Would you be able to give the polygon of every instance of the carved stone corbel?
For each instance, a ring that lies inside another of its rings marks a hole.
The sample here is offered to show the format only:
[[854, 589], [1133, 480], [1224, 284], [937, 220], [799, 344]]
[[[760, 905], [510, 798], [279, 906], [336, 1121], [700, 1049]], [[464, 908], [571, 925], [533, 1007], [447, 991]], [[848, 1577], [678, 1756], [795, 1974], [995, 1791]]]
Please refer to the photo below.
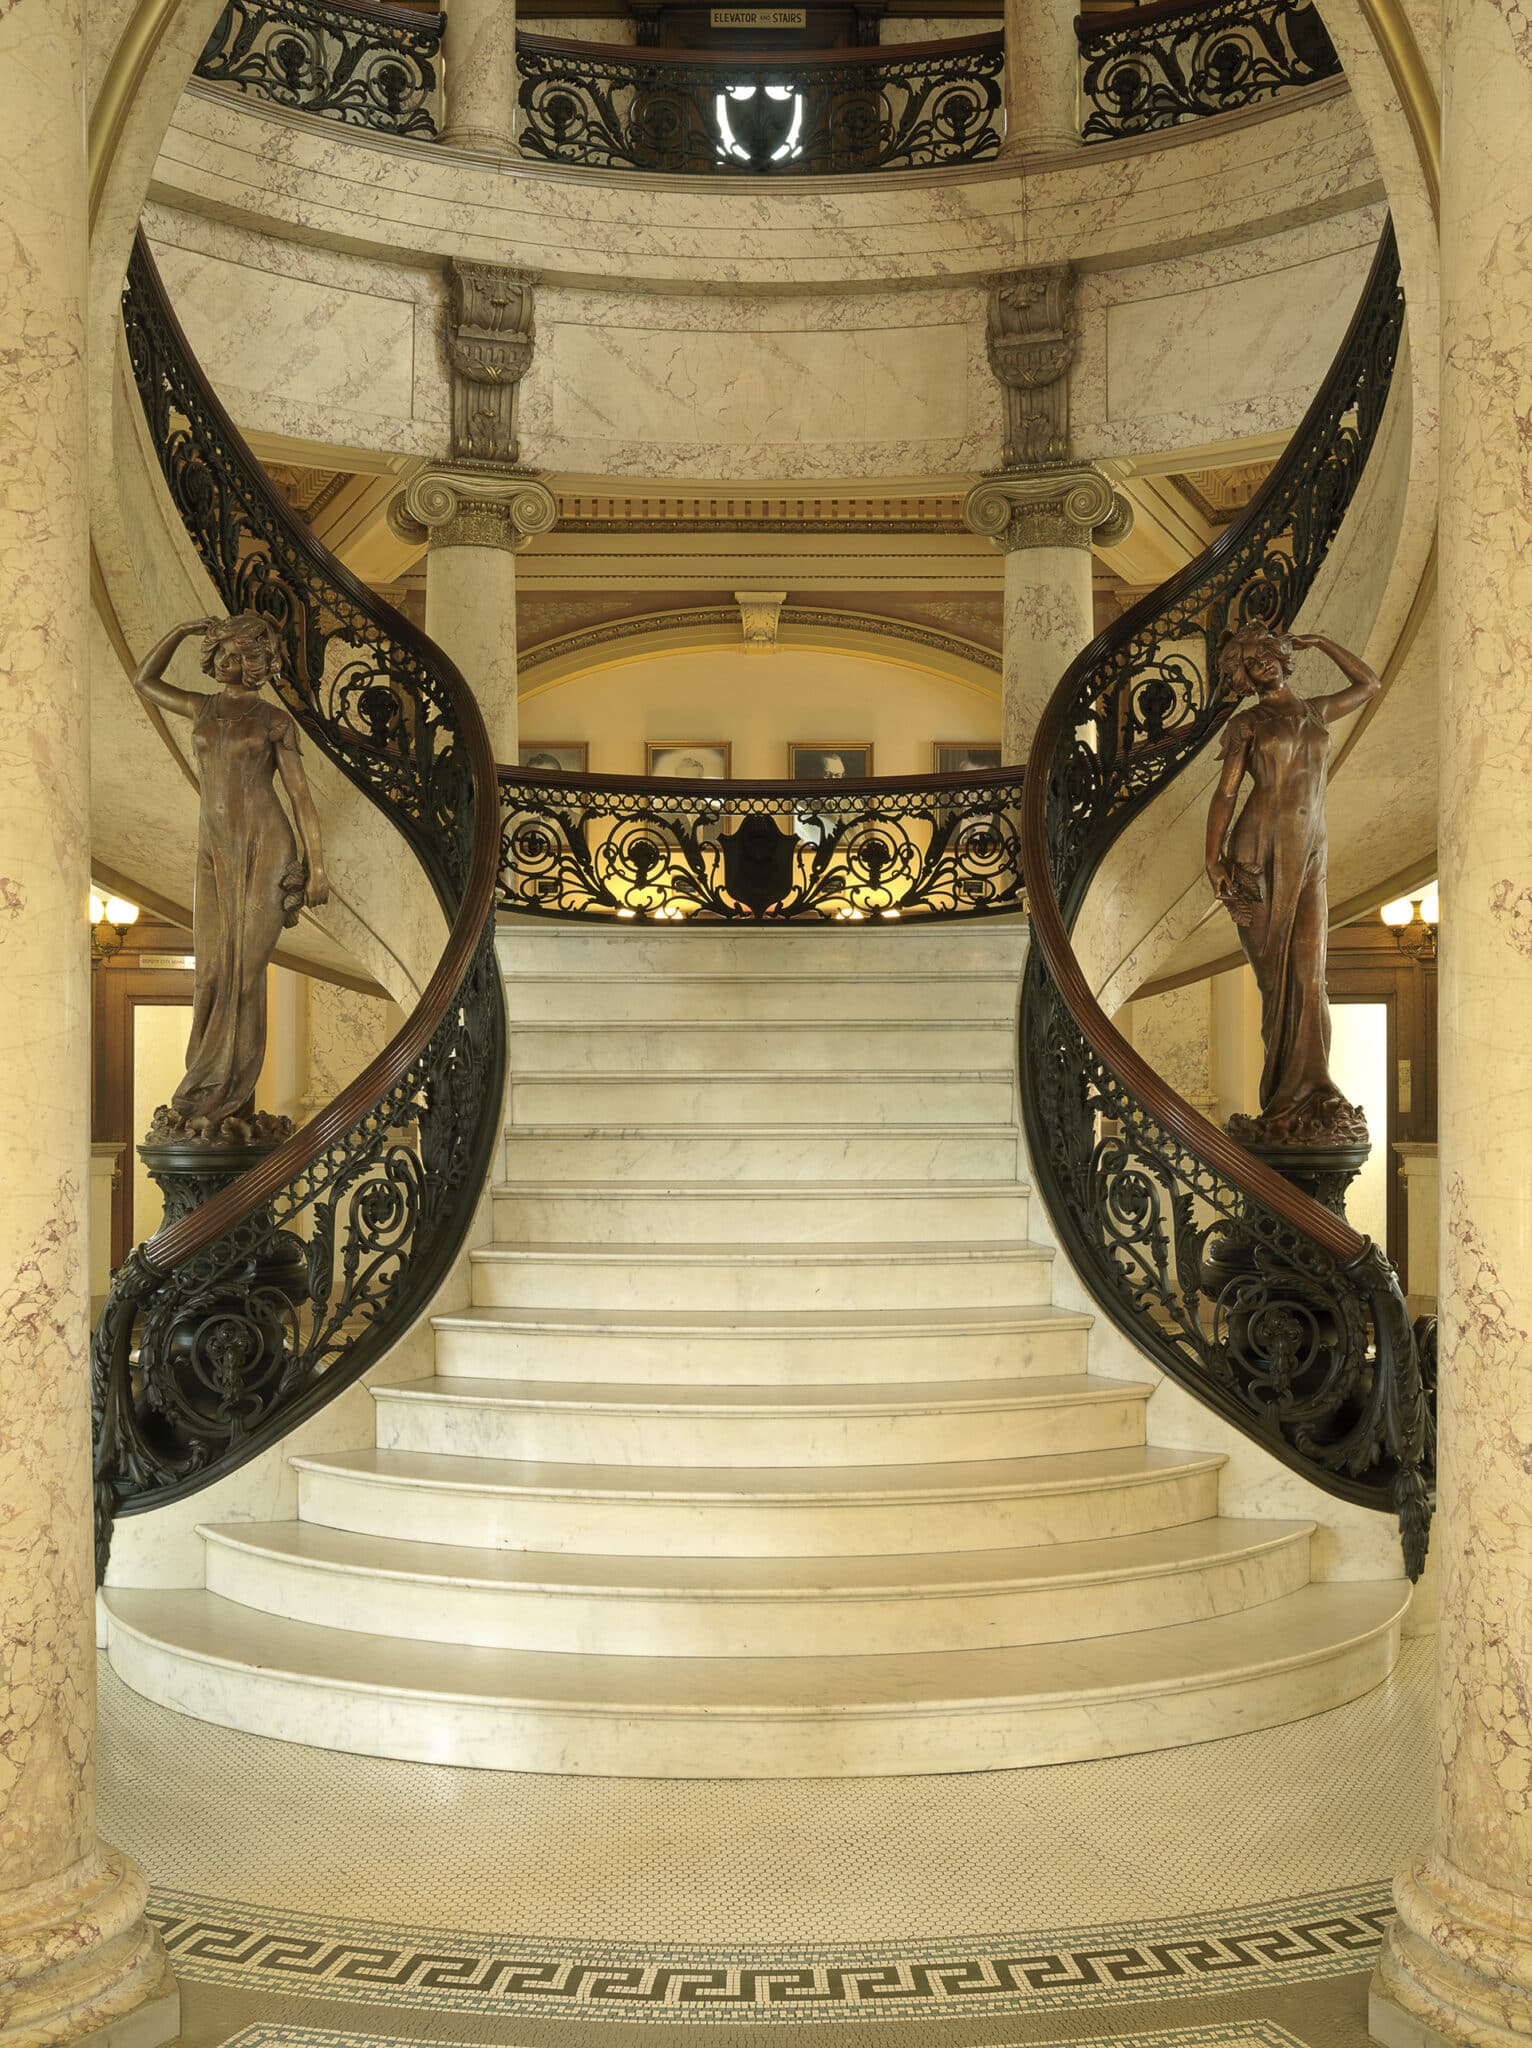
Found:
[[429, 467], [418, 472], [389, 506], [388, 525], [403, 540], [432, 547], [489, 546], [514, 553], [556, 524], [558, 508], [554, 493], [539, 479], [528, 474]]
[[480, 462], [513, 465], [518, 461], [518, 387], [533, 357], [533, 286], [523, 275], [500, 266], [453, 259], [450, 265], [451, 294], [446, 345], [451, 372], [451, 451], [454, 462]]
[[1039, 266], [996, 279], [990, 289], [987, 326], [988, 359], [1004, 391], [1004, 461], [1007, 468], [1026, 468], [1070, 459], [1068, 375], [1079, 338], [1074, 301], [1074, 272], [1068, 264]]
[[780, 612], [787, 595], [786, 591], [735, 591], [734, 596], [740, 610], [746, 651], [750, 653], [769, 653], [776, 647]]
[[1133, 505], [1095, 465], [1060, 464], [1024, 473], [1000, 473], [982, 480], [967, 493], [961, 513], [967, 528], [988, 540], [1005, 554], [1021, 548], [1114, 546], [1133, 530]]

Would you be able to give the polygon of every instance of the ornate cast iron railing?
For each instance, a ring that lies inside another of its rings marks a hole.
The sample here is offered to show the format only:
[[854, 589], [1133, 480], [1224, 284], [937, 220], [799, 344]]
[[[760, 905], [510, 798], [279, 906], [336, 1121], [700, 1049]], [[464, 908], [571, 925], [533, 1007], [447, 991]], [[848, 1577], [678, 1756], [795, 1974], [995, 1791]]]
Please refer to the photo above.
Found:
[[1097, 25], [1076, 21], [1081, 53], [1082, 137], [1087, 142], [1119, 139], [1254, 105], [1284, 90], [1338, 75], [1342, 68], [1313, 0], [1218, 0], [1187, 6], [1183, 0], [1164, 0]]
[[1074, 954], [1069, 937], [1103, 856], [1152, 799], [1208, 745], [1235, 707], [1217, 688], [1214, 650], [1225, 625], [1292, 622], [1351, 502], [1383, 414], [1403, 321], [1393, 230], [1388, 230], [1346, 341], [1298, 434], [1250, 508], [1200, 557], [1098, 637], [1065, 674], [1039, 721], [1023, 801], [1023, 845], [1034, 937], [1023, 988], [1021, 1077], [1033, 1172], [1066, 1248], [1099, 1304], [1172, 1377], [1279, 1458], [1335, 1495], [1398, 1515], [1410, 1576], [1422, 1568], [1429, 1525], [1430, 1413], [1409, 1317], [1396, 1277], [1379, 1248], [1236, 1143], [1167, 1088], [1105, 1019]]
[[228, 0], [196, 64], [196, 75], [203, 80], [258, 95], [291, 108], [392, 135], [430, 137], [438, 132], [434, 108], [442, 18], [367, 0]]
[[969, 917], [1025, 908], [1018, 843], [1022, 772], [1009, 768], [919, 778], [824, 782], [715, 782], [502, 770], [501, 908], [567, 918], [780, 922]]
[[523, 34], [518, 39], [522, 153], [602, 169], [762, 175], [831, 174], [914, 169], [977, 162], [999, 149], [1003, 35], [877, 49], [769, 56], [722, 56], [632, 49]]
[[200, 1489], [266, 1448], [360, 1376], [424, 1309], [464, 1240], [497, 1136], [504, 1065], [504, 1010], [492, 944], [498, 833], [496, 772], [483, 720], [461, 676], [441, 652], [349, 574], [286, 509], [202, 379], [140, 239], [130, 266], [123, 314], [132, 368], [170, 495], [226, 607], [259, 611], [276, 623], [283, 649], [281, 696], [308, 739], [381, 811], [426, 874], [449, 924], [447, 944], [418, 1005], [385, 1050], [309, 1123], [212, 1198], [135, 1249], [117, 1273], [95, 1333], [93, 1376], [98, 1557], [103, 1569], [113, 1516], [147, 1509]]

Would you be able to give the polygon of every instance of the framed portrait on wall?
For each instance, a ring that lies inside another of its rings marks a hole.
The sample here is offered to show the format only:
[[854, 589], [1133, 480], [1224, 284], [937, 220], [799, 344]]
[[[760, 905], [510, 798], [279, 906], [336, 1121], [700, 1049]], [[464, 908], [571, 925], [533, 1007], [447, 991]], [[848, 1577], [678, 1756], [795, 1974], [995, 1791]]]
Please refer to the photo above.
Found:
[[588, 743], [564, 742], [534, 742], [521, 744], [519, 751], [519, 766], [534, 772], [559, 771], [587, 772], [588, 767]]
[[788, 775], [793, 780], [833, 781], [866, 779], [873, 775], [873, 742], [790, 742], [788, 748]]
[[938, 774], [974, 772], [996, 768], [1001, 765], [1001, 748], [997, 743], [993, 745], [969, 742], [950, 742], [934, 741], [933, 746], [933, 772]]
[[660, 742], [648, 741], [646, 745], [645, 773], [650, 776], [669, 777], [685, 780], [709, 780], [728, 779], [731, 772], [731, 743], [720, 741], [670, 741]]

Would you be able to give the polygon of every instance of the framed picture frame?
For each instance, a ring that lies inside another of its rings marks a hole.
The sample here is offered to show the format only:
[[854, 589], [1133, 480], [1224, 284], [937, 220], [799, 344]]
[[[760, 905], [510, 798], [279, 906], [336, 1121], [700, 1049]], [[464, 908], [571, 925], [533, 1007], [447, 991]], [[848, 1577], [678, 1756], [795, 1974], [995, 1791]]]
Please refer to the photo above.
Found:
[[707, 741], [647, 741], [645, 751], [645, 772], [647, 776], [687, 780], [728, 780], [731, 774], [732, 744], [726, 741], [711, 740]]
[[527, 742], [520, 745], [518, 759], [521, 768], [537, 772], [554, 770], [564, 772], [588, 772], [588, 742]]
[[860, 780], [873, 776], [873, 742], [788, 742], [788, 775], [792, 780], [823, 781]]
[[955, 742], [938, 740], [933, 742], [932, 768], [935, 774], [976, 772], [999, 767], [1001, 763], [1001, 746], [997, 743]]

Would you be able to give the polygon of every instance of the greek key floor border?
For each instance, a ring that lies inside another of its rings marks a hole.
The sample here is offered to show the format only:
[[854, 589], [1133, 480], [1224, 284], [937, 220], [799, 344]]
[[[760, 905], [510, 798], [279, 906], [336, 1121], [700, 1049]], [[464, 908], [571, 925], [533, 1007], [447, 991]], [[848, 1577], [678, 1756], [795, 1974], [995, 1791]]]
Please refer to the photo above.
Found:
[[[1234, 2021], [1210, 2026], [1135, 2033], [1131, 2038], [1131, 2048], [1304, 2048], [1296, 2036], [1270, 2021]], [[418, 2048], [418, 2044], [403, 2038], [353, 2034], [278, 2022], [253, 2025], [228, 2039], [223, 2048]], [[1116, 2030], [1110, 2035], [1074, 2040], [1067, 2048], [1130, 2048], [1124, 2036]]]
[[883, 2020], [1032, 2013], [1209, 1993], [1256, 1990], [1354, 1973], [1369, 1967], [1394, 1908], [1386, 1883], [1182, 1918], [928, 1943], [737, 1946], [725, 1957], [715, 1947], [559, 1941], [384, 1924], [238, 1904], [165, 1889], [153, 1892], [149, 1909], [181, 1978], [259, 1992], [514, 2017], [769, 2023], [856, 2017]]

